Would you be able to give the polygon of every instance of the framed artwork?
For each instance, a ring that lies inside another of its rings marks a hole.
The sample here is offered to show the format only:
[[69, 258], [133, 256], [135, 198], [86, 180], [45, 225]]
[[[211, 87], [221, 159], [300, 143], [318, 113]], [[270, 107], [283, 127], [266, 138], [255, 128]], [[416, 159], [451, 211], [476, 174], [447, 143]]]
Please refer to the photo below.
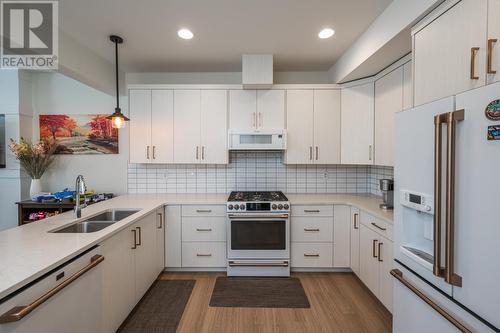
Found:
[[105, 118], [109, 115], [95, 114], [87, 115], [39, 115], [40, 139], [53, 139], [58, 143], [58, 147], [55, 154], [72, 154], [76, 155], [91, 154], [118, 154], [118, 130], [112, 127], [111, 121]]

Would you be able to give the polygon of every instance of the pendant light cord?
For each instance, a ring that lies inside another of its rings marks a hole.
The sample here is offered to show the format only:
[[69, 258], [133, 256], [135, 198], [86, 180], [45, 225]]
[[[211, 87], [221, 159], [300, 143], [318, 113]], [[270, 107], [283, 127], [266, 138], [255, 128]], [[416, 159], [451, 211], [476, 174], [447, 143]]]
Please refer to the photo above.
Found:
[[116, 72], [115, 70], [116, 78], [116, 93], [117, 93], [116, 97], [116, 101], [117, 109], [119, 109], [119, 87], [118, 62], [118, 43], [119, 42], [115, 41], [115, 66]]

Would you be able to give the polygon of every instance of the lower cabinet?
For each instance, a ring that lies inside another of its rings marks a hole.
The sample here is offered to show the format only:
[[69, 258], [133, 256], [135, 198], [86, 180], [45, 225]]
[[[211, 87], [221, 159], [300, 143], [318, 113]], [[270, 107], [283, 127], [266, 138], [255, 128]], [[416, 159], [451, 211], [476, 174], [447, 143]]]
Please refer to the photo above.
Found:
[[226, 267], [226, 242], [182, 242], [182, 267]]
[[165, 226], [164, 230], [165, 234], [165, 267], [172, 268], [177, 268], [181, 267], [181, 246], [182, 242], [181, 235], [182, 231], [181, 228], [181, 205], [173, 205], [171, 206], [165, 206]]

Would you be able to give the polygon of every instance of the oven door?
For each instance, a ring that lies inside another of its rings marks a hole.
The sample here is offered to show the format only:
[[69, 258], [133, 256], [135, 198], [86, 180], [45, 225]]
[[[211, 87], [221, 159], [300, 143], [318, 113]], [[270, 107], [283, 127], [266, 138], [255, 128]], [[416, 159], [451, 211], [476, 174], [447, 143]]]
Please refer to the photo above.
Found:
[[229, 214], [228, 231], [228, 259], [289, 259], [290, 255], [289, 243], [290, 241], [289, 214], [267, 214], [250, 213], [246, 214]]

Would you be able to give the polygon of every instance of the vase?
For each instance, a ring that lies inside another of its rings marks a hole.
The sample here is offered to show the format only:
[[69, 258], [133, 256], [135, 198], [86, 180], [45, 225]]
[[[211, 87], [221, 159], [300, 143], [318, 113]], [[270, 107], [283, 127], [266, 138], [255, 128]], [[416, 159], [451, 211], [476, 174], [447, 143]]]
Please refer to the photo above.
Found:
[[41, 180], [39, 179], [33, 179], [31, 180], [30, 191], [30, 197], [34, 197], [33, 196], [41, 193], [42, 192], [41, 187]]

